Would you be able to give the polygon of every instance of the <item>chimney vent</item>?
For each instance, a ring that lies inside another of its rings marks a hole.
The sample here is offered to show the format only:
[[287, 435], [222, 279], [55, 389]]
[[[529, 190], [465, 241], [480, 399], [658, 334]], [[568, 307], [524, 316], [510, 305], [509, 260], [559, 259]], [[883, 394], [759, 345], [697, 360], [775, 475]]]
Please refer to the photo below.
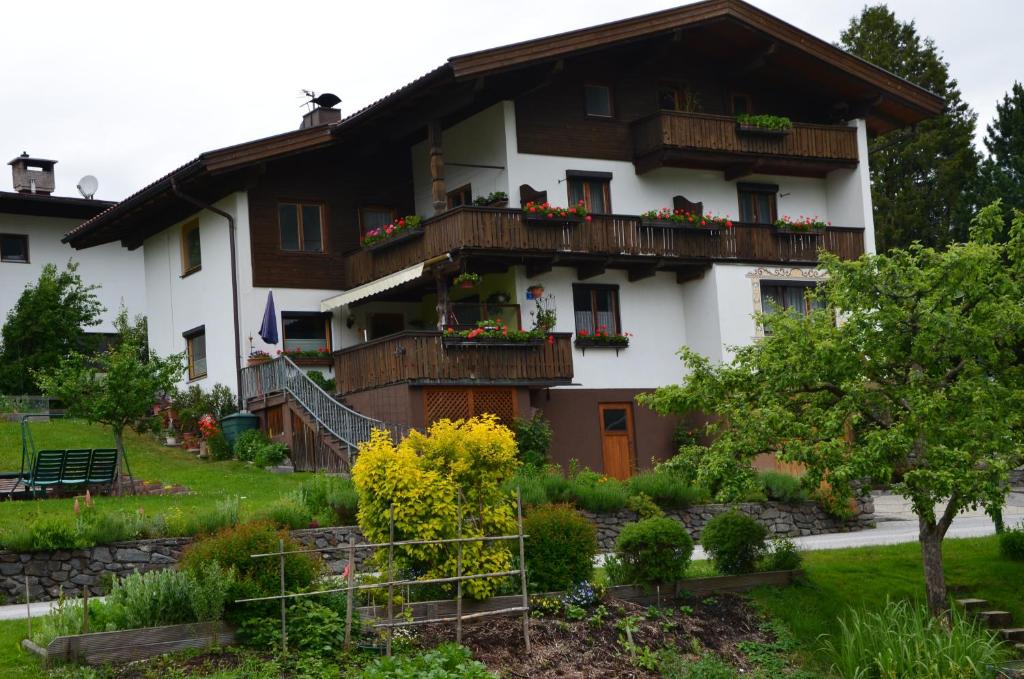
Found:
[[55, 190], [55, 183], [54, 166], [57, 161], [29, 157], [26, 151], [8, 163], [12, 168], [14, 191], [21, 193], [49, 195]]
[[341, 121], [341, 112], [334, 107], [341, 102], [340, 98], [330, 93], [324, 93], [318, 96], [310, 91], [303, 91], [311, 99], [306, 103], [312, 108], [303, 115], [299, 130], [335, 123]]

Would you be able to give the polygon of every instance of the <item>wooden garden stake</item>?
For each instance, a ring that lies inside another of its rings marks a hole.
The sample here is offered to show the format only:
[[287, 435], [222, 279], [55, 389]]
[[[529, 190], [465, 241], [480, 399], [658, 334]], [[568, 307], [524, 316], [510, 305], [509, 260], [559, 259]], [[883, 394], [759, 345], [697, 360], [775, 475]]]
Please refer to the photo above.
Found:
[[461, 541], [463, 534], [462, 494], [459, 490], [457, 498], [457, 537], [461, 540], [457, 544], [457, 579], [456, 616], [456, 640], [460, 645], [462, 641], [462, 579], [463, 571], [462, 567], [463, 545]]
[[517, 510], [518, 530], [519, 552], [519, 567], [521, 579], [522, 594], [523, 622], [523, 628], [525, 647], [526, 652], [530, 653], [529, 620], [529, 606], [527, 590], [527, 578], [526, 571], [522, 505], [521, 494], [521, 489], [517, 486]]
[[348, 539], [348, 563], [346, 604], [345, 639], [345, 649], [349, 651], [351, 643], [351, 633], [354, 599], [354, 592], [353, 588], [355, 565], [355, 535], [349, 532]]
[[30, 603], [30, 586], [28, 580], [28, 575], [25, 578], [26, 610], [26, 614], [28, 623], [28, 637], [32, 638], [32, 619]]
[[281, 630], [282, 652], [287, 653], [286, 611], [285, 586], [285, 556], [284, 543], [283, 538], [279, 540], [279, 567], [280, 589], [281, 597], [280, 604]]
[[389, 530], [388, 563], [387, 618], [386, 654], [389, 658], [392, 654], [393, 620], [393, 584], [394, 580], [393, 567], [394, 537], [394, 510], [393, 505], [389, 509]]

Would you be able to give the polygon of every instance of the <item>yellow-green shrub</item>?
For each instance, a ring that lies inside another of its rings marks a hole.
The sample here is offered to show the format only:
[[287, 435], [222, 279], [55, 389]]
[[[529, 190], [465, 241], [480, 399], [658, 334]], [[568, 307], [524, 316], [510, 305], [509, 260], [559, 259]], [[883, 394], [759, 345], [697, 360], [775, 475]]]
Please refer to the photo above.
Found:
[[[490, 414], [465, 420], [441, 420], [431, 425], [426, 434], [414, 430], [395, 447], [386, 432], [377, 431], [361, 447], [351, 474], [359, 496], [358, 524], [367, 540], [385, 543], [389, 537], [389, 508], [394, 508], [395, 540], [424, 540], [454, 538], [458, 533], [457, 497], [462, 491], [463, 537], [510, 534], [516, 531], [514, 506], [509, 494], [499, 486], [514, 474], [519, 464], [514, 435]], [[410, 545], [395, 548], [396, 567], [427, 578], [453, 577], [456, 573], [456, 547], [452, 545]], [[462, 559], [464, 574], [504, 571], [512, 569], [512, 556], [507, 543], [464, 543]], [[467, 597], [482, 599], [494, 595], [500, 583], [497, 579], [465, 581], [463, 589]], [[385, 565], [386, 551], [375, 554], [378, 568]]]

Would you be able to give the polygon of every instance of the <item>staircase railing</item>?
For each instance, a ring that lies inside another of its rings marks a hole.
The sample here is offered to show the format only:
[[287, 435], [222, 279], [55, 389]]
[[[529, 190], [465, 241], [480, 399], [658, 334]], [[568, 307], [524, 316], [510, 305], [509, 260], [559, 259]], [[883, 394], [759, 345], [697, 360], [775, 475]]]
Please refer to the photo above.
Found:
[[406, 433], [403, 427], [365, 416], [341, 403], [311, 380], [304, 371], [294, 364], [288, 357], [282, 356], [265, 362], [242, 368], [242, 388], [244, 401], [254, 398], [262, 398], [276, 393], [287, 392], [325, 429], [353, 450], [362, 442], [368, 440], [373, 429], [382, 429], [388, 431], [393, 440], [397, 441]]

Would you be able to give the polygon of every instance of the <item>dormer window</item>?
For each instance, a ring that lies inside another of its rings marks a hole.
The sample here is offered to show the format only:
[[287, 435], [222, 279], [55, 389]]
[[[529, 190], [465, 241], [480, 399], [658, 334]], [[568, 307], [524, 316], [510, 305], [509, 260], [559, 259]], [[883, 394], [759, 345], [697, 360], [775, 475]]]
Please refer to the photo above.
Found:
[[613, 113], [611, 88], [605, 85], [589, 84], [584, 87], [585, 93], [585, 109], [587, 117], [606, 118], [613, 118]]
[[321, 204], [295, 203], [279, 203], [278, 208], [281, 250], [314, 253], [322, 253], [324, 240], [323, 233], [323, 209]]

